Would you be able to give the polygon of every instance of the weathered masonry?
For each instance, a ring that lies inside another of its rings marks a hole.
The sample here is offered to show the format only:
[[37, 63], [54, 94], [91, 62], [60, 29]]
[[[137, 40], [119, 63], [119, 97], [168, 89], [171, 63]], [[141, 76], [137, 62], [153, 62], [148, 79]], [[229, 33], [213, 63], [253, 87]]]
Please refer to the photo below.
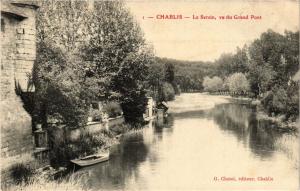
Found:
[[34, 91], [34, 87], [30, 85], [30, 79], [34, 62], [36, 58], [36, 28], [35, 24], [36, 16], [36, 11], [38, 7], [35, 3], [22, 1], [1, 1], [1, 75], [0, 88], [1, 92], [0, 107], [1, 137], [1, 179], [5, 178], [8, 173], [8, 169], [13, 165], [19, 163], [29, 163], [33, 161], [33, 154], [35, 149], [32, 128], [32, 121], [31, 117], [24, 108], [22, 100], [17, 94], [17, 92], [29, 93]]

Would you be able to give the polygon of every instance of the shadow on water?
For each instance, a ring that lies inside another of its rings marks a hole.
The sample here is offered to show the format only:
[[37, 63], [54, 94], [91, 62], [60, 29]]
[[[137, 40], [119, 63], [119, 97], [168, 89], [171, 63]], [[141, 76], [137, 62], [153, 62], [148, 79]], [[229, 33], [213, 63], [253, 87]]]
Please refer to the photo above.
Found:
[[88, 188], [103, 188], [105, 189], [118, 188], [120, 189], [124, 187], [127, 178], [131, 177], [139, 177], [138, 171], [136, 169], [140, 163], [145, 161], [149, 151], [149, 149], [147, 145], [143, 143], [143, 136], [141, 132], [137, 132], [125, 137], [121, 144], [113, 146], [110, 152], [110, 161], [102, 163], [88, 167], [82, 168], [75, 172], [74, 177], [79, 176], [82, 184], [83, 184]]
[[288, 153], [290, 152], [290, 149], [283, 145], [288, 145], [289, 143], [295, 146], [295, 142], [294, 139], [298, 136], [294, 133], [280, 132], [276, 128], [270, 121], [258, 121], [256, 117], [255, 109], [254, 109], [247, 105], [236, 104], [234, 103], [230, 103], [228, 104], [221, 104], [210, 110], [205, 114], [210, 118], [211, 118], [217, 123], [219, 128], [223, 131], [230, 134], [235, 136], [239, 142], [241, 142], [245, 147], [249, 147], [252, 152], [259, 157], [264, 158], [272, 157], [274, 151], [282, 151]]
[[[174, 116], [170, 115], [162, 121], [156, 121], [151, 124], [143, 130], [139, 130], [128, 134], [123, 137], [120, 144], [113, 146], [110, 150], [110, 161], [102, 163], [88, 167], [76, 169], [73, 175], [76, 177], [80, 177], [81, 184], [88, 188], [119, 189], [123, 189], [126, 184], [126, 180], [130, 179], [134, 179], [140, 177], [139, 172], [137, 169], [141, 163], [147, 160], [155, 164], [158, 159], [153, 152], [149, 157], [149, 146], [163, 139], [164, 129], [169, 133], [172, 132], [172, 128], [174, 120]], [[147, 134], [152, 128], [154, 135], [150, 136]], [[144, 138], [151, 139], [149, 144], [149, 141]]]
[[263, 159], [273, 156], [274, 151], [281, 151], [285, 153], [294, 158], [298, 158], [296, 151], [295, 153], [297, 142], [294, 140], [298, 138], [297, 132], [281, 132], [275, 127], [277, 126], [266, 120], [262, 121], [257, 120], [256, 115], [256, 110], [252, 107], [250, 105], [237, 103], [227, 103], [223, 104], [217, 105], [213, 108], [208, 110], [204, 110], [188, 111], [179, 113], [175, 113], [171, 116], [177, 120], [188, 118], [191, 119], [199, 118], [203, 118], [212, 119], [217, 125], [223, 133], [229, 134], [233, 136], [247, 148], [249, 148], [253, 154]]
[[153, 127], [156, 133], [157, 131], [158, 133], [163, 131], [163, 129], [167, 129], [172, 130], [172, 128], [174, 124], [174, 116], [173, 114], [169, 114], [168, 117], [163, 118], [154, 120], [153, 123]]
[[[159, 144], [159, 142], [163, 141], [164, 136], [167, 134], [169, 134], [166, 136], [170, 136], [170, 132], [171, 134], [173, 131], [174, 120], [174, 116], [172, 115], [168, 115], [168, 117], [166, 117], [159, 119], [153, 120], [151, 126], [150, 124], [150, 129], [152, 129], [153, 134], [151, 135], [149, 135], [149, 133], [146, 135], [149, 140], [150, 138], [149, 143], [150, 145]], [[149, 157], [154, 157], [155, 159], [155, 156], [151, 156]]]

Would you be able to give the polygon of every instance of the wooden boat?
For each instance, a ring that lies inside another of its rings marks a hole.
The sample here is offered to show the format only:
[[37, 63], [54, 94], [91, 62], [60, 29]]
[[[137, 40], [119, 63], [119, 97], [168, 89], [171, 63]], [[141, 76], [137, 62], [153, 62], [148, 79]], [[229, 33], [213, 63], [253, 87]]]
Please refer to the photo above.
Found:
[[109, 153], [103, 153], [101, 154], [96, 154], [87, 156], [79, 159], [75, 159], [71, 160], [71, 162], [77, 165], [82, 167], [87, 166], [93, 165], [98, 163], [108, 161], [109, 159]]

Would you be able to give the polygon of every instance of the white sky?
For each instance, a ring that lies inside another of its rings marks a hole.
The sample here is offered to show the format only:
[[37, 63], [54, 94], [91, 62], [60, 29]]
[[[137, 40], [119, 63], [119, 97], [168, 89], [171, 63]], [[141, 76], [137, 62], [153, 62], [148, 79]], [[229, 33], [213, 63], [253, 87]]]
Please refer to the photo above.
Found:
[[[289, 1], [285, 0], [275, 1], [263, 1], [255, 0], [251, 1], [239, 0], [224, 1], [218, 0], [201, 0], [161, 1], [158, 0], [154, 1], [146, 0], [134, 1], [126, 1], [126, 3], [140, 25], [145, 34], [147, 41], [154, 46], [154, 49], [157, 56], [164, 57], [187, 60], [193, 60], [212, 61], [220, 56], [223, 52], [234, 52], [237, 46], [241, 47], [246, 43], [248, 43], [259, 37], [261, 33], [265, 31], [269, 28], [277, 32], [283, 33], [285, 29], [295, 31], [299, 29], [299, 1]], [[263, 18], [257, 21], [249, 20], [194, 20], [190, 19], [180, 20], [163, 20], [147, 19], [143, 20], [143, 16], [147, 17], [151, 16], [155, 17], [158, 14], [181, 14], [185, 16], [200, 15], [212, 15], [216, 16], [225, 15], [259, 15]]]

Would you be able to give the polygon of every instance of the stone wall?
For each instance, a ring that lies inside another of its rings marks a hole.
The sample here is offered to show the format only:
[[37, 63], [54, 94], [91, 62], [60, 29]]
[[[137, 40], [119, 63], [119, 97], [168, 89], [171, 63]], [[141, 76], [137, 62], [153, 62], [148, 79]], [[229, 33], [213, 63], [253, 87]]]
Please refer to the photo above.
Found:
[[11, 166], [18, 163], [29, 163], [33, 161], [34, 140], [33, 139], [31, 117], [24, 109], [22, 100], [16, 94], [16, 89], [20, 88], [24, 92], [33, 91], [33, 88], [29, 89], [28, 84], [29, 79], [32, 72], [32, 68], [36, 57], [36, 41], [35, 14], [37, 6], [27, 5], [23, 3], [19, 4], [13, 4], [7, 1], [1, 2], [1, 44], [2, 48], [1, 53], [1, 73], [0, 88], [1, 92], [0, 105], [1, 139], [1, 180], [5, 179]]
[[121, 124], [125, 123], [125, 121], [124, 116], [120, 116], [113, 118], [109, 118], [108, 121], [108, 126], [109, 128], [113, 127], [117, 125], [121, 125]]
[[107, 123], [99, 122], [93, 122], [86, 125], [84, 129], [79, 129], [81, 128], [75, 129], [70, 129], [68, 130], [64, 128], [64, 131], [60, 131], [62, 132], [55, 135], [57, 136], [64, 136], [65, 139], [69, 141], [74, 141], [78, 139], [83, 132], [93, 133], [97, 133], [100, 132], [105, 129], [108, 130], [108, 129], [118, 125], [121, 125], [125, 123], [125, 120], [123, 116], [119, 116], [115, 118], [109, 118]]
[[[2, 48], [1, 59], [1, 100], [9, 98], [15, 97], [15, 83], [19, 84], [23, 91], [33, 91], [33, 89], [28, 89], [29, 87], [27, 85], [32, 72], [32, 68], [36, 57], [36, 39], [35, 16], [35, 9], [30, 8], [26, 7], [21, 8], [16, 6], [15, 5], [16, 9], [22, 9], [22, 12], [26, 14], [27, 18], [16, 18], [2, 11], [2, 9], [5, 9], [5, 5], [10, 3], [2, 3], [1, 12], [1, 21], [3, 25], [1, 29], [1, 35], [2, 39], [1, 44]], [[10, 9], [12, 9], [10, 5]]]

